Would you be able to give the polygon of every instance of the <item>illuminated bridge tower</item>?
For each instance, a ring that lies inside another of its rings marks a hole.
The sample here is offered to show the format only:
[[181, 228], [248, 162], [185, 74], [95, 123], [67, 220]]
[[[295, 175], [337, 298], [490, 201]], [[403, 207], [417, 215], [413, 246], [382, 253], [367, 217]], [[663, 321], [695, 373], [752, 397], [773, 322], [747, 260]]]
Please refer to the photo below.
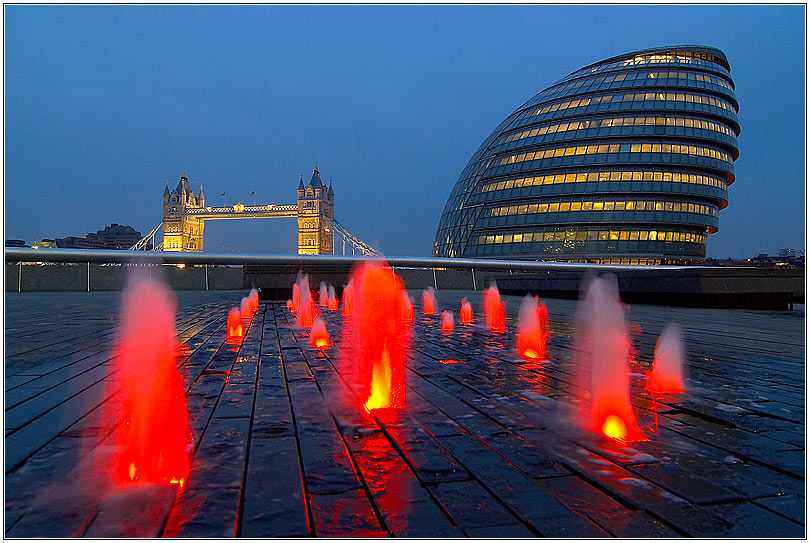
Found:
[[309, 182], [305, 187], [301, 176], [297, 192], [298, 214], [298, 254], [334, 254], [334, 226], [334, 194], [330, 180], [329, 189], [322, 183], [317, 165]]
[[191, 251], [200, 252], [203, 248], [203, 235], [204, 221], [200, 218], [186, 215], [187, 209], [201, 208], [205, 207], [203, 192], [200, 186], [199, 197], [195, 195], [189, 184], [188, 179], [184, 171], [176, 188], [170, 192], [167, 183], [163, 195], [163, 251]]

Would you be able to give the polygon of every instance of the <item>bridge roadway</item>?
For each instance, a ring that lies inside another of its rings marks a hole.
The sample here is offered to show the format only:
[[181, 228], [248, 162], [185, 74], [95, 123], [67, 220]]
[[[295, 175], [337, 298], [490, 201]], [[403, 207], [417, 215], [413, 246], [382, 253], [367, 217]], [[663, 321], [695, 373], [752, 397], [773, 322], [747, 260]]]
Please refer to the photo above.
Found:
[[[804, 310], [785, 312], [688, 309], [633, 305], [628, 314], [643, 330], [634, 343], [640, 355], [632, 377], [636, 412], [650, 440], [624, 446], [566, 425], [563, 407], [580, 396], [571, 359], [575, 300], [547, 300], [552, 334], [545, 362], [522, 359], [513, 352], [518, 298], [506, 296], [507, 334], [491, 333], [480, 325], [481, 292], [438, 291], [439, 310], [458, 308], [461, 295], [472, 300], [477, 322], [448, 334], [439, 331], [438, 317], [415, 318], [407, 381], [407, 408], [397, 412], [378, 410], [373, 415], [346, 409], [338, 399], [347, 389], [341, 358], [342, 316], [325, 310], [324, 317], [335, 345], [324, 353], [309, 346], [307, 330], [298, 329], [283, 304], [263, 304], [248, 326], [245, 342], [236, 347], [223, 342], [226, 313], [245, 292], [178, 292], [177, 330], [183, 349], [177, 363], [184, 380], [194, 441], [191, 473], [182, 491], [164, 486], [106, 493], [103, 473], [93, 468], [91, 451], [103, 451], [115, 429], [101, 416], [112, 376], [108, 374], [120, 293], [6, 293], [5, 356], [5, 537], [291, 537], [295, 536], [520, 537], [693, 537], [798, 538], [805, 536], [805, 395]], [[682, 324], [688, 352], [689, 393], [658, 398], [659, 431], [654, 432], [654, 404], [639, 391], [639, 373], [649, 366], [657, 336], [668, 321]]]
[[184, 215], [188, 217], [192, 217], [204, 220], [231, 219], [258, 218], [296, 218], [298, 215], [298, 205], [296, 204], [246, 206], [237, 204], [233, 206], [225, 207], [190, 208], [185, 211]]

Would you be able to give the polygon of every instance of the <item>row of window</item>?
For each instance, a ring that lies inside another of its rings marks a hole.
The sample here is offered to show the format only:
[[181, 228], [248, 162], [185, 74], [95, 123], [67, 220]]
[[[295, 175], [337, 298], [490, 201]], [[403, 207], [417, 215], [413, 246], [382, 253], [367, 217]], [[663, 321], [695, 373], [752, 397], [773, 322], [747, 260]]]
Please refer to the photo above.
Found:
[[481, 185], [480, 192], [487, 192], [499, 190], [548, 184], [603, 181], [646, 181], [679, 182], [706, 185], [726, 190], [728, 184], [721, 179], [705, 175], [660, 171], [624, 171], [608, 170], [539, 176], [502, 180]]
[[500, 159], [499, 165], [503, 165], [555, 157], [579, 155], [590, 155], [600, 153], [624, 153], [628, 152], [637, 153], [669, 153], [695, 155], [713, 158], [727, 162], [731, 165], [732, 159], [728, 153], [715, 149], [691, 145], [671, 144], [633, 144], [625, 143], [619, 144], [585, 145], [554, 148], [506, 156]]
[[627, 116], [568, 122], [549, 125], [519, 132], [510, 135], [495, 144], [497, 145], [549, 133], [605, 127], [642, 126], [670, 126], [696, 128], [718, 132], [731, 137], [736, 137], [736, 133], [724, 124], [704, 120], [684, 117], [658, 116]]
[[611, 264], [638, 265], [661, 265], [664, 259], [630, 258], [593, 258], [591, 259], [566, 259], [566, 262], [575, 263]]
[[729, 75], [728, 69], [724, 65], [713, 59], [708, 59], [689, 58], [689, 51], [682, 54], [678, 54], [674, 56], [666, 56], [656, 55], [648, 58], [643, 55], [639, 55], [628, 59], [606, 63], [589, 68], [583, 68], [572, 73], [566, 78], [573, 78], [587, 73], [591, 74], [612, 71], [618, 68], [625, 68], [629, 66], [636, 66], [668, 64], [676, 66], [683, 65], [687, 65], [691, 68], [706, 69], [713, 72]]
[[599, 201], [587, 200], [585, 201], [569, 201], [503, 206], [490, 208], [485, 216], [493, 217], [553, 212], [584, 211], [625, 211], [655, 211], [684, 212], [708, 215], [718, 217], [718, 208], [711, 206], [687, 202], [680, 202], [653, 200], [603, 200]]
[[482, 234], [473, 239], [477, 245], [562, 241], [604, 241], [611, 240], [652, 241], [681, 242], [688, 243], [705, 244], [706, 236], [698, 233], [677, 231], [605, 229], [594, 230], [574, 229], [552, 231], [534, 231], [518, 233], [496, 234]]
[[614, 94], [585, 98], [581, 98], [549, 104], [531, 111], [527, 116], [536, 116], [544, 113], [591, 105], [606, 102], [651, 101], [656, 100], [704, 104], [716, 107], [736, 113], [736, 109], [727, 101], [712, 97], [688, 93], [681, 93], [633, 92], [622, 94]]
[[732, 92], [734, 91], [732, 85], [725, 79], [717, 76], [689, 71], [660, 71], [654, 72], [640, 71], [638, 72], [625, 72], [591, 78], [579, 79], [554, 89], [554, 93], [547, 98], [560, 94], [573, 89], [577, 89], [586, 85], [591, 86], [596, 86], [618, 82], [651, 79], [673, 79], [694, 80], [716, 85], [724, 88]]

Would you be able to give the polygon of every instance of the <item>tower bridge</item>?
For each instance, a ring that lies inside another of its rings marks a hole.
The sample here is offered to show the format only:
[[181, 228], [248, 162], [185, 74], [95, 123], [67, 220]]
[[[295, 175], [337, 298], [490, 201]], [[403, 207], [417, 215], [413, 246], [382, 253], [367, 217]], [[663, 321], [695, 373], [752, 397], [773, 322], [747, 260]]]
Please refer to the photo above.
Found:
[[[161, 222], [137, 243], [131, 250], [146, 250], [151, 243], [153, 250], [199, 252], [203, 250], [204, 225], [206, 221], [215, 220], [279, 218], [298, 218], [298, 254], [335, 254], [335, 233], [342, 239], [342, 252], [346, 255], [347, 243], [353, 254], [380, 255], [378, 251], [352, 234], [334, 218], [334, 192], [331, 181], [328, 186], [324, 185], [316, 165], [309, 182], [305, 185], [301, 174], [297, 190], [297, 202], [293, 204], [272, 204], [247, 206], [241, 203], [221, 207], [207, 206], [201, 186], [198, 195], [192, 190], [184, 171], [176, 188], [170, 191], [167, 183], [163, 193], [163, 213]], [[162, 228], [164, 242], [156, 244], [155, 239]]]

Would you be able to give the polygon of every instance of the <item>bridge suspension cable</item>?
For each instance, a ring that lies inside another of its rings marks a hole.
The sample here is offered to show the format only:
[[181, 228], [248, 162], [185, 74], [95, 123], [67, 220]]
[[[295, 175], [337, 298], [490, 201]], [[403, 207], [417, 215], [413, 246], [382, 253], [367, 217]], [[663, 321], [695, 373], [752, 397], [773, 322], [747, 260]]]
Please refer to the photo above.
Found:
[[163, 222], [161, 221], [148, 233], [132, 246], [128, 250], [135, 251], [143, 251], [150, 250], [149, 247], [151, 241], [151, 251], [163, 251], [163, 241], [159, 244], [155, 244], [154, 240], [156, 233], [163, 227]]
[[382, 253], [378, 251], [352, 234], [341, 224], [335, 219], [330, 221], [324, 217], [325, 220], [331, 224], [335, 231], [335, 233], [341, 236], [343, 240], [343, 254], [345, 254], [345, 245], [347, 241], [353, 249], [353, 255], [355, 250], [360, 252], [361, 255], [378, 256], [382, 256]]

